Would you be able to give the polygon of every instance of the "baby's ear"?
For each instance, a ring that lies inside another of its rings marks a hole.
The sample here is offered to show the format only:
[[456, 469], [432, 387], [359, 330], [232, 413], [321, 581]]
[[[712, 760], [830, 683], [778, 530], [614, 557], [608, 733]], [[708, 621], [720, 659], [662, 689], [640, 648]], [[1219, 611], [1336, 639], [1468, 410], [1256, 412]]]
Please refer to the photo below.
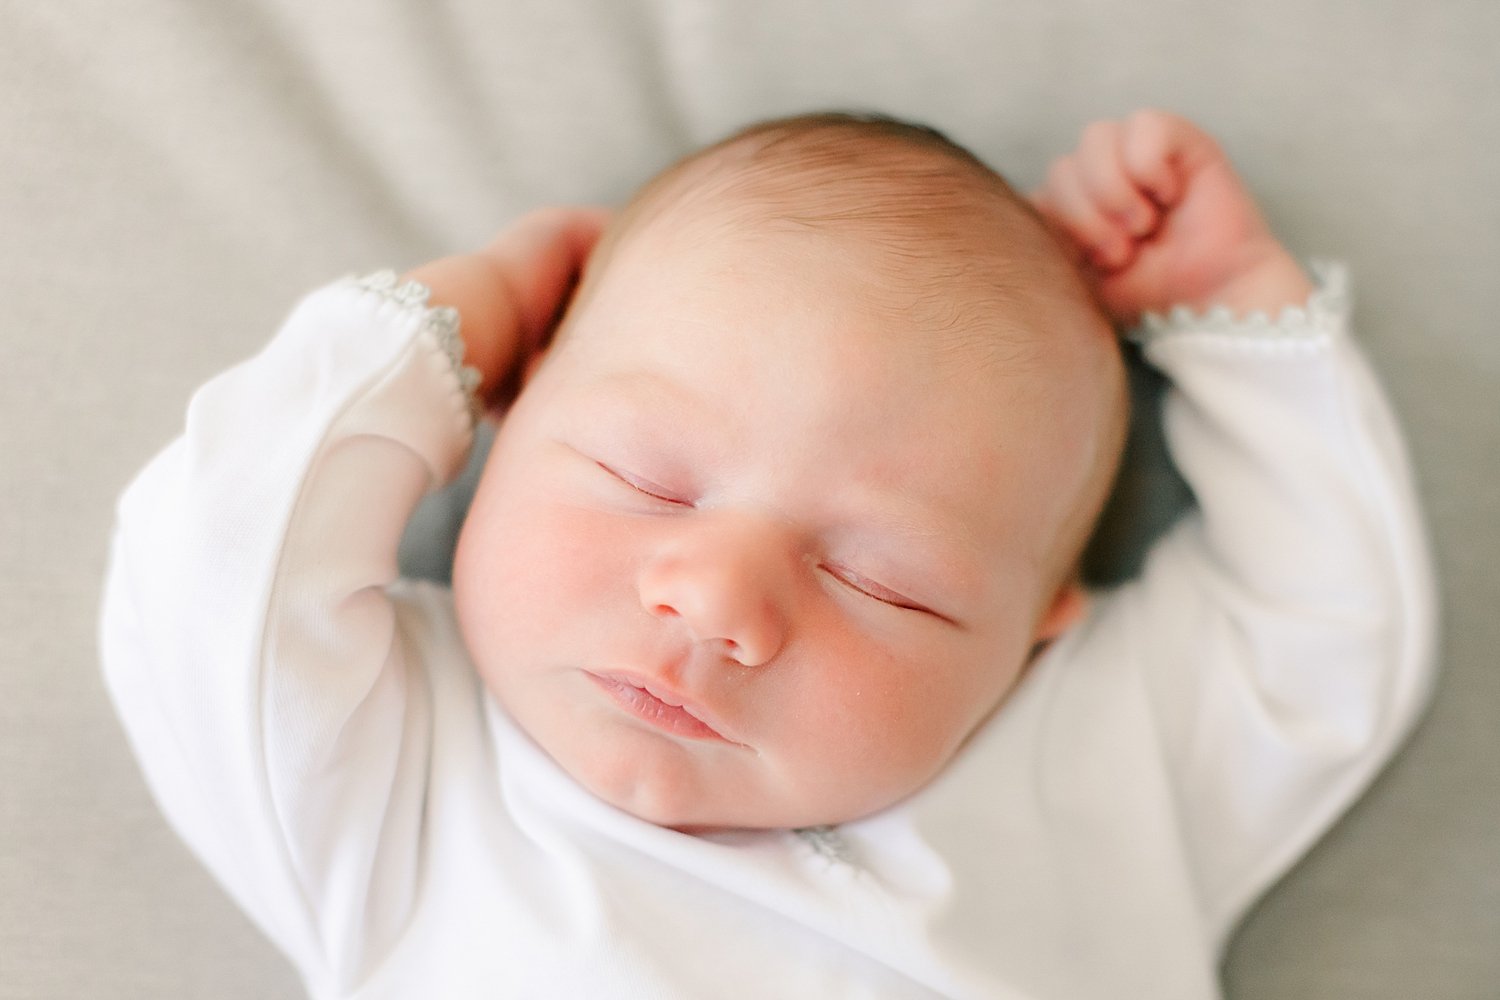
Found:
[[1033, 643], [1044, 643], [1052, 640], [1083, 618], [1088, 608], [1089, 597], [1076, 579], [1070, 579], [1061, 586], [1039, 621]]

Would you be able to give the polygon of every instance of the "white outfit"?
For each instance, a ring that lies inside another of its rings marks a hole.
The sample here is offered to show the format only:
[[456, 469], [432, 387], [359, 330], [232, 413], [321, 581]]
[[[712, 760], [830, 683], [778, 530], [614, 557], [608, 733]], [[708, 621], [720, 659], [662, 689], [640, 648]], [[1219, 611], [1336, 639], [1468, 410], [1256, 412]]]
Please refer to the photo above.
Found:
[[421, 494], [453, 476], [469, 446], [472, 422], [454, 358], [451, 311], [425, 310], [420, 288], [347, 280], [307, 297], [263, 353], [208, 383], [191, 402], [185, 433], [146, 468], [122, 499], [101, 629], [106, 679], [155, 794], [175, 827], [322, 997], [803, 998], [1202, 998], [1218, 996], [1217, 957], [1235, 921], [1359, 793], [1412, 724], [1430, 684], [1434, 621], [1426, 547], [1397, 433], [1381, 395], [1345, 331], [1341, 275], [1334, 270], [1308, 307], [1275, 321], [1181, 314], [1147, 323], [1146, 354], [1175, 384], [1164, 413], [1173, 455], [1200, 503], [1154, 549], [1140, 578], [1096, 598], [1090, 617], [1048, 648], [1009, 702], [930, 786], [896, 808], [834, 829], [687, 835], [646, 824], [591, 797], [518, 731], [480, 686], [460, 639], [447, 589], [396, 579], [396, 541]]

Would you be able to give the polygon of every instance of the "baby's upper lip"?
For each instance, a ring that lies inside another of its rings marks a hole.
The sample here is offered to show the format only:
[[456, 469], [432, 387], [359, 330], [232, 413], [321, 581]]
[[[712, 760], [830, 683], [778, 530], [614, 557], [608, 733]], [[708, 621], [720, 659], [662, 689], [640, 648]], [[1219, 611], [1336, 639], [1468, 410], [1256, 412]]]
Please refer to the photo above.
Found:
[[734, 737], [713, 711], [682, 694], [665, 681], [634, 672], [621, 670], [589, 671], [599, 677], [640, 688], [667, 705], [679, 708], [711, 729], [727, 742], [745, 746], [742, 742]]

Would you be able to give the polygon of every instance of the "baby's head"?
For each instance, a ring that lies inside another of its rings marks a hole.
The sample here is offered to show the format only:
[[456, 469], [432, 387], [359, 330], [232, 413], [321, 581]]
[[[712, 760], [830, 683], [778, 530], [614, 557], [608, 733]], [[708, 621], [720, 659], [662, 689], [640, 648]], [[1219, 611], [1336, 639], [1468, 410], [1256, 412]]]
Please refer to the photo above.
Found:
[[760, 125], [675, 165], [640, 191], [600, 244], [551, 349], [502, 423], [459, 544], [453, 583], [462, 629], [485, 683], [521, 727], [574, 778], [605, 800], [646, 820], [675, 827], [796, 827], [852, 820], [892, 804], [929, 782], [1014, 688], [1037, 647], [1071, 624], [1083, 606], [1073, 570], [1112, 481], [1126, 423], [1123, 370], [1109, 325], [1043, 224], [995, 174], [936, 134], [888, 121], [826, 115]]

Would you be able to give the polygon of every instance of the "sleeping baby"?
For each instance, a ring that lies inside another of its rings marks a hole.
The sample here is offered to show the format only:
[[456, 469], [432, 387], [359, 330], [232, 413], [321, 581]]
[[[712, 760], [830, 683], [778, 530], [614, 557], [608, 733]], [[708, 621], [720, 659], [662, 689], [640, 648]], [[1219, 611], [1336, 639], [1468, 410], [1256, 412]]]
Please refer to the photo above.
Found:
[[[1216, 142], [1181, 117], [1144, 112], [1092, 126], [1030, 199], [938, 132], [880, 117], [822, 113], [756, 124], [652, 178], [620, 212], [550, 208], [522, 218], [481, 251], [329, 286], [304, 298], [262, 353], [208, 383], [189, 404], [185, 433], [150, 463], [121, 499], [101, 631], [106, 680], [152, 789], [174, 827], [297, 968], [313, 997], [729, 997], [1200, 998], [1217, 996], [1218, 955], [1237, 919], [1359, 793], [1411, 726], [1430, 680], [1432, 591], [1411, 482], [1388, 408], [1349, 335], [1342, 270], [1305, 271], [1273, 236]], [[1138, 577], [1108, 590], [1086, 590], [1077, 569], [1119, 467], [1129, 413], [1117, 325], [1171, 381], [1165, 432], [1197, 505], [1154, 545]], [[456, 476], [484, 414], [500, 422], [454, 556], [452, 588], [398, 578], [395, 549], [417, 501]]]

